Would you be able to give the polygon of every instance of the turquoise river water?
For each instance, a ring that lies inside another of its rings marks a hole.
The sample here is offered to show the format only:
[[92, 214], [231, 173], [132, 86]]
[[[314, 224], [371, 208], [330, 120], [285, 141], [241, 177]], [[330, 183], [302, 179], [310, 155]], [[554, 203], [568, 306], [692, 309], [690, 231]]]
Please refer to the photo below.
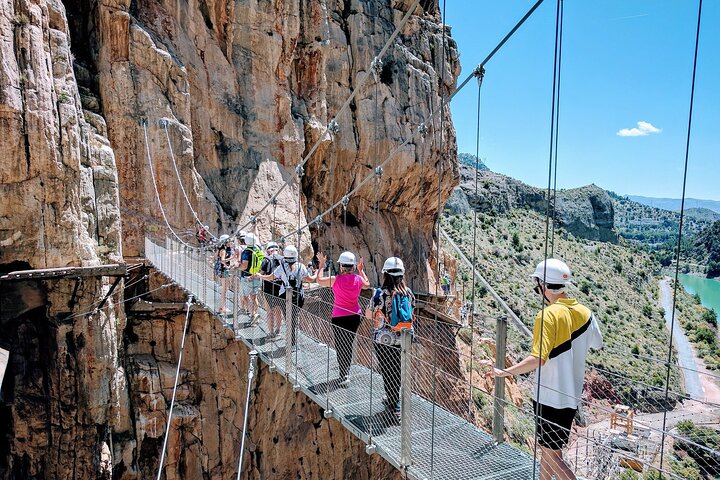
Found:
[[701, 303], [706, 307], [714, 309], [720, 321], [720, 281], [716, 279], [709, 279], [696, 276], [681, 274], [680, 281], [684, 288], [691, 294], [698, 294], [701, 299]]

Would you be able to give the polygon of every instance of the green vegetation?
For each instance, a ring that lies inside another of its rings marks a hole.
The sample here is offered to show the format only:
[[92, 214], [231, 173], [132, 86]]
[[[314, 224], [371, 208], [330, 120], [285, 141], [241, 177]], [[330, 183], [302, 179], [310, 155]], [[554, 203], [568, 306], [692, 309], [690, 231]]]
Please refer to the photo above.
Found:
[[720, 346], [717, 339], [717, 326], [715, 312], [701, 305], [698, 296], [689, 294], [683, 289], [679, 287], [676, 307], [678, 311], [678, 319], [689, 339], [693, 344], [698, 356], [701, 357], [709, 370], [720, 370]]
[[701, 232], [692, 240], [692, 244], [687, 251], [687, 257], [696, 263], [709, 265], [707, 274], [710, 278], [720, 276], [720, 221], [717, 221]]
[[[677, 243], [680, 214], [675, 212], [647, 206], [617, 195], [612, 192], [608, 192], [613, 201], [615, 226], [623, 238], [652, 249], [666, 250]], [[685, 236], [695, 236], [709, 226], [712, 220], [709, 216], [698, 215], [684, 217], [683, 230]]]
[[[614, 387], [607, 398], [617, 398], [637, 408], [652, 410], [658, 405], [643, 404], [655, 396], [646, 392], [664, 386], [666, 371], [662, 361], [650, 362], [642, 357], [661, 357], [667, 349], [668, 337], [661, 309], [655, 307], [658, 301], [657, 276], [659, 269], [653, 257], [635, 247], [580, 239], [559, 229], [555, 235], [555, 256], [566, 260], [573, 270], [575, 287], [571, 287], [571, 294], [590, 307], [602, 323], [606, 349], [592, 354], [588, 360]], [[541, 304], [528, 279], [528, 274], [544, 255], [544, 216], [531, 210], [515, 209], [501, 215], [478, 213], [478, 227], [475, 265], [514, 312], [530, 327]], [[443, 227], [468, 257], [473, 257], [473, 215], [456, 215], [442, 219]], [[511, 327], [508, 344], [514, 358], [518, 360], [528, 353], [529, 341]], [[500, 313], [494, 300], [488, 295], [481, 296], [476, 286], [476, 309], [481, 316], [495, 316]], [[682, 392], [680, 376], [675, 370], [671, 377], [671, 391]], [[466, 299], [472, 298], [471, 284], [466, 284]], [[479, 327], [492, 330], [493, 326], [489, 324]]]
[[720, 432], [712, 428], [695, 425], [691, 420], [685, 420], [678, 423], [677, 428], [683, 439], [675, 439], [674, 444], [675, 458], [671, 463], [672, 471], [684, 478], [702, 480], [706, 478], [716, 478], [720, 473], [720, 436]]

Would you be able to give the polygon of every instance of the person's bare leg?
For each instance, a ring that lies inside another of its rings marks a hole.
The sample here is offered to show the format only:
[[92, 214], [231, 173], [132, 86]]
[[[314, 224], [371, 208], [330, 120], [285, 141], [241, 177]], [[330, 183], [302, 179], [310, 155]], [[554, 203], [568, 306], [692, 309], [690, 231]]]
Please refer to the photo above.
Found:
[[562, 450], [555, 450], [547, 448], [541, 446], [542, 455], [540, 465], [540, 480], [576, 480], [576, 476], [564, 460], [562, 456]]

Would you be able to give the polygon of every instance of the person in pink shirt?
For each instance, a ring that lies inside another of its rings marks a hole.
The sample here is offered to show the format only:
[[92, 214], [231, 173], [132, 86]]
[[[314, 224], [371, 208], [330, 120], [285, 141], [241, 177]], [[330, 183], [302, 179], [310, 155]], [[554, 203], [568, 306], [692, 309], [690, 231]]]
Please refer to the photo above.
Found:
[[359, 302], [359, 297], [362, 290], [370, 288], [370, 283], [364, 271], [364, 264], [362, 259], [356, 263], [356, 256], [350, 252], [343, 252], [338, 259], [340, 266], [340, 275], [325, 277], [323, 272], [327, 258], [323, 253], [317, 253], [320, 266], [317, 278], [318, 284], [325, 287], [331, 287], [334, 293], [334, 302], [332, 316], [332, 323], [339, 369], [339, 385], [346, 388], [350, 383], [348, 375], [352, 359], [354, 340], [362, 319], [362, 312]]

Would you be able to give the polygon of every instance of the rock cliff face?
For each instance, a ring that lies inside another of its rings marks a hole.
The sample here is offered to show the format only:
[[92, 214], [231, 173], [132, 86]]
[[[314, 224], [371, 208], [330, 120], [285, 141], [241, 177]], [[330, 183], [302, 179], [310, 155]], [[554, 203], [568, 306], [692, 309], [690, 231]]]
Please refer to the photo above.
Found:
[[[243, 423], [249, 352], [243, 344], [235, 340], [231, 331], [202, 309], [193, 312], [187, 338], [168, 449], [165, 473], [166, 479], [235, 478]], [[263, 363], [257, 374], [249, 416], [245, 478], [306, 479], [351, 479], [401, 478], [391, 466], [376, 456], [369, 457], [365, 454], [364, 445], [336, 421], [324, 419], [320, 408], [301, 393], [294, 393], [286, 379], [277, 373], [271, 373]], [[123, 479], [147, 479], [156, 475], [165, 428], [166, 412], [170, 401], [185, 315], [182, 294], [162, 291], [162, 295], [148, 298], [154, 303], [138, 303], [128, 314], [128, 325], [125, 336], [130, 398], [128, 413], [135, 432], [133, 441], [125, 445], [122, 455], [118, 452], [114, 474]]]
[[[297, 183], [283, 192], [276, 208], [270, 208], [258, 218], [260, 239], [266, 241], [273, 235], [286, 234], [313, 219], [360, 182], [396, 146], [411, 134], [454, 84], [459, 70], [455, 45], [447, 36], [445, 61], [436, 2], [424, 2], [385, 57], [380, 75], [368, 81], [348, 108], [339, 113], [344, 101], [367, 73], [369, 65], [412, 2], [408, 0], [387, 2], [308, 0], [256, 4], [222, 0], [205, 0], [189, 4], [175, 0], [74, 0], [67, 5], [84, 56], [77, 61], [90, 75], [89, 89], [95, 88], [118, 161], [125, 254], [141, 254], [145, 229], [164, 225], [157, 204], [148, 162], [153, 161], [159, 195], [171, 225], [182, 233], [195, 227], [195, 217], [178, 190], [182, 183], [197, 214], [217, 235], [243, 226], [269, 199], [281, 183], [295, 180], [295, 168], [337, 113], [340, 130], [333, 140], [326, 136], [306, 166], [299, 193]], [[438, 210], [436, 172], [442, 172], [441, 205], [458, 177], [453, 156], [456, 137], [446, 108], [443, 121], [433, 121], [427, 138], [409, 143], [387, 167], [376, 191], [373, 181], [354, 195], [348, 207], [350, 231], [341, 227], [341, 209], [326, 217], [312, 238], [323, 250], [332, 245], [354, 249], [377, 264], [382, 256], [401, 250], [425, 263], [433, 247], [429, 226]], [[368, 214], [375, 204], [376, 193], [381, 208], [377, 218]], [[307, 255], [311, 241], [307, 234], [300, 240]], [[425, 268], [412, 265], [426, 280]], [[147, 121], [147, 144], [142, 121]]]
[[[503, 213], [513, 208], [528, 208], [544, 214], [546, 210], [545, 191], [528, 185], [507, 176], [489, 171], [479, 171], [476, 180], [474, 168], [464, 165], [460, 167], [461, 175], [461, 185], [454, 192], [448, 207], [452, 212], [467, 213], [473, 209], [487, 213]], [[576, 236], [593, 240], [617, 242], [618, 238], [614, 223], [614, 210], [612, 201], [606, 191], [594, 185], [590, 185], [576, 189], [558, 190], [556, 204], [558, 225]]]
[[[17, 269], [108, 264], [143, 255], [144, 232], [165, 230], [156, 195], [170, 224], [181, 236], [193, 229], [198, 218], [216, 234], [233, 231], [259, 210], [280, 184], [294, 179], [294, 168], [324, 131], [412, 1], [300, 0], [293, 2], [239, 2], [232, 0], [0, 0], [0, 250], [0, 274]], [[107, 277], [2, 283], [0, 318], [0, 345], [12, 352], [0, 398], [0, 478], [89, 479], [142, 479], [154, 476], [182, 317], [178, 309], [132, 310], [127, 327], [122, 295], [112, 295], [101, 310], [95, 309], [110, 287]], [[338, 119], [340, 133], [323, 141], [306, 166], [306, 176], [279, 195], [278, 204], [257, 219], [261, 240], [287, 233], [319, 214], [367, 175], [397, 145], [410, 136], [453, 85], [459, 71], [455, 43], [447, 36], [445, 60], [437, 2], [424, 0], [384, 59], [381, 74], [370, 79]], [[432, 283], [432, 222], [457, 180], [454, 131], [447, 108], [429, 126], [428, 134], [409, 143], [386, 167], [380, 182], [370, 182], [352, 197], [345, 216], [336, 210], [300, 240], [305, 251], [355, 249], [370, 262], [371, 275], [386, 255], [404, 253], [417, 290]], [[235, 468], [247, 354], [205, 315], [197, 311], [179, 396], [183, 411], [172, 434], [167, 478], [227, 478]], [[362, 444], [272, 374], [261, 370], [251, 420], [250, 475], [254, 478], [392, 478], [397, 474], [377, 457], [366, 458]], [[182, 302], [179, 291], [159, 302]]]
[[[74, 72], [65, 12], [61, 1], [0, 1], [0, 198], [0, 274], [19, 269], [73, 266], [90, 266], [121, 261], [120, 223], [117, 175], [114, 156], [102, 117], [83, 110]], [[0, 478], [97, 478], [101, 453], [115, 419], [119, 402], [117, 332], [123, 328], [123, 318], [111, 298], [102, 311], [92, 311], [109, 288], [106, 279], [96, 278], [0, 283], [0, 344], [11, 352], [2, 390], [0, 448]]]

